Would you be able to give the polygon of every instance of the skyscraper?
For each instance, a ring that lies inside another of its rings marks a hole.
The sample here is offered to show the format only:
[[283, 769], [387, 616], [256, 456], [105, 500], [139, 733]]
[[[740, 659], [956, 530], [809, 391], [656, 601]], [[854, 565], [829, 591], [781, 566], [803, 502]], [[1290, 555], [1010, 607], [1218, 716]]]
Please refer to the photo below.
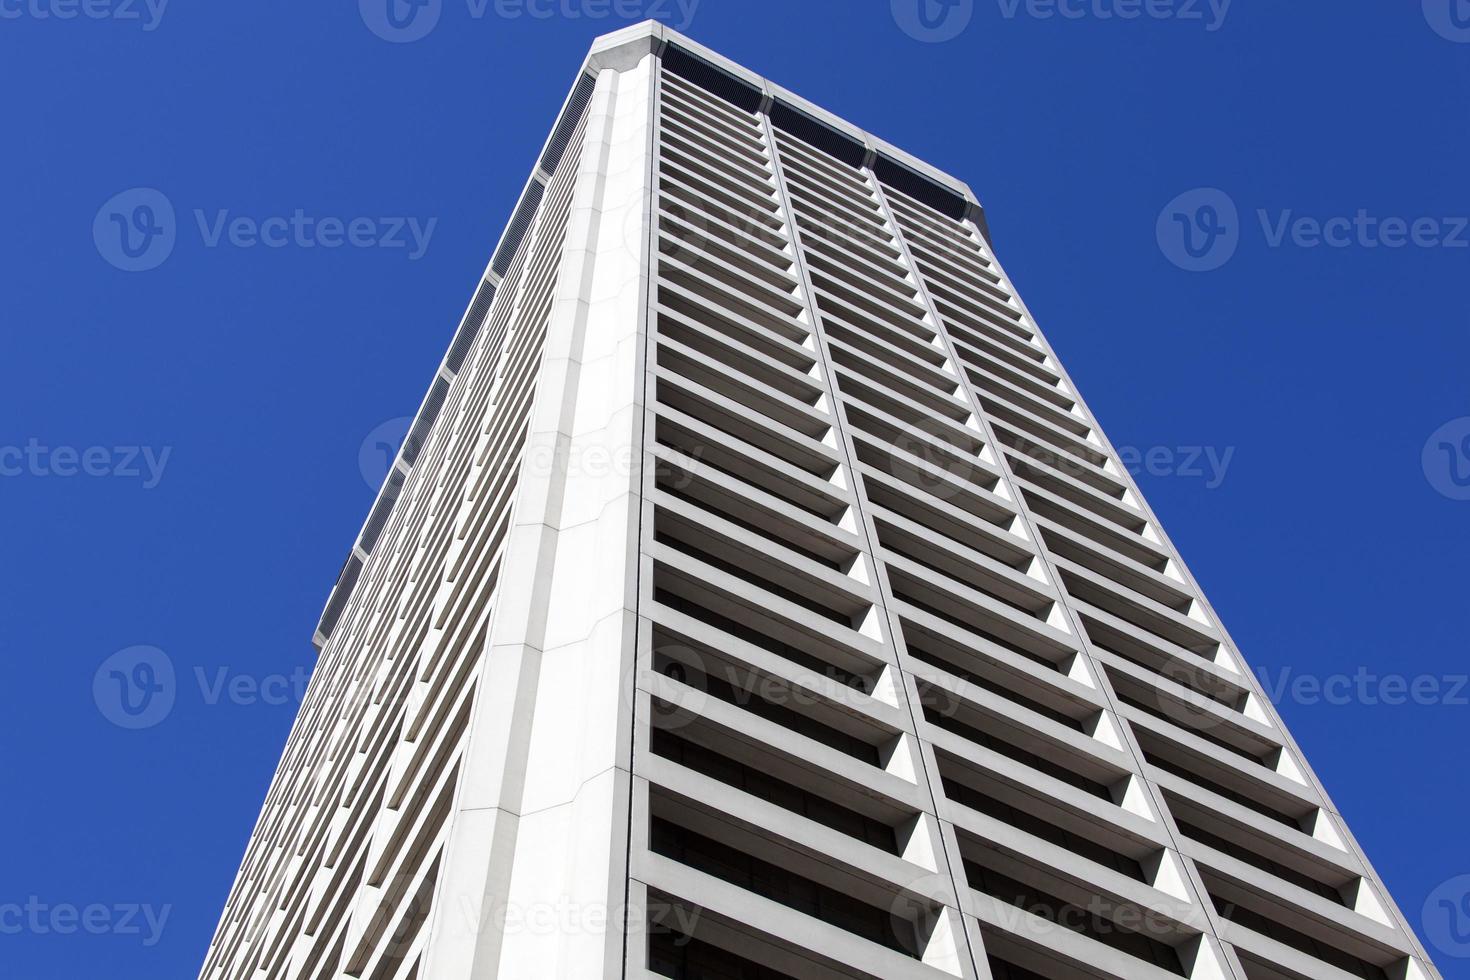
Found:
[[1006, 277], [973, 194], [961, 183], [674, 32], [648, 23], [598, 40], [590, 53], [326, 607], [316, 638], [321, 657], [201, 975], [205, 978], [424, 980], [621, 977], [708, 980], [992, 978], [1418, 979], [1438, 976]]

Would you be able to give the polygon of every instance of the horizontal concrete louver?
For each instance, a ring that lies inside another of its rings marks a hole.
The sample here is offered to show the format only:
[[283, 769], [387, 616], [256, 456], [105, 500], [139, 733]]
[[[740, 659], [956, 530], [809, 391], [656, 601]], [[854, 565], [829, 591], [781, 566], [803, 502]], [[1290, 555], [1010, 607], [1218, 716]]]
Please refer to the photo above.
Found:
[[[772, 98], [767, 121], [720, 71], [665, 57], [659, 108], [656, 293], [650, 330], [655, 476], [644, 540], [652, 679], [647, 684], [646, 796], [634, 808], [649, 813], [646, 894], [700, 922], [692, 933], [654, 932], [648, 962], [659, 976], [719, 968], [759, 977], [990, 975], [996, 977], [1401, 977], [1431, 971], [1362, 858], [1343, 841], [1339, 823], [991, 255], [979, 209], [918, 171]], [[801, 687], [805, 698], [762, 700]]]
[[[662, 27], [643, 25], [595, 45], [422, 411], [331, 601], [334, 625], [202, 975], [223, 978], [718, 977], [742, 980], [1427, 979], [1436, 975], [996, 260], [979, 206], [962, 184]], [[555, 929], [510, 928], [510, 917], [555, 911]]]

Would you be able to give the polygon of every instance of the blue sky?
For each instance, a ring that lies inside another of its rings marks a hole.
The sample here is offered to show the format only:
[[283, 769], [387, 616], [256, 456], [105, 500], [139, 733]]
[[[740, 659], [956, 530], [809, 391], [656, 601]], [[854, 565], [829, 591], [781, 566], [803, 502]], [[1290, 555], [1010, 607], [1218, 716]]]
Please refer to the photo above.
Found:
[[[1360, 4], [1242, 0], [963, 0], [924, 19], [910, 0], [433, 0], [407, 28], [372, 3], [0, 0], [0, 70], [8, 151], [0, 156], [0, 520], [0, 712], [7, 805], [0, 810], [0, 973], [30, 979], [190, 977], [198, 968], [312, 664], [311, 629], [383, 473], [382, 452], [418, 404], [591, 38], [651, 14], [972, 184], [986, 206], [998, 253], [1114, 442], [1134, 456], [1143, 488], [1399, 901], [1451, 976], [1470, 976], [1470, 919], [1445, 920], [1440, 901], [1470, 909], [1463, 764], [1470, 721], [1465, 606], [1470, 519], [1470, 195], [1466, 189], [1470, 6], [1461, 0]], [[173, 668], [175, 696], [164, 717], [133, 718], [105, 697], [114, 668], [129, 676], [141, 664]]]

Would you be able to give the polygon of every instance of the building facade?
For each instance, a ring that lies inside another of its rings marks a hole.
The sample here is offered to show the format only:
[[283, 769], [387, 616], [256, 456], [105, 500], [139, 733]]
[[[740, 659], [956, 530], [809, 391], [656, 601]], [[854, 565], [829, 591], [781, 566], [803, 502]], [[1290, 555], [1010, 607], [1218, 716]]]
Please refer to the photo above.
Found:
[[206, 980], [477, 980], [534, 978], [1148, 980], [1428, 980], [1437, 974], [997, 262], [978, 202], [965, 185], [657, 24], [602, 37], [592, 49], [331, 597], [316, 636], [320, 660], [200, 976]]

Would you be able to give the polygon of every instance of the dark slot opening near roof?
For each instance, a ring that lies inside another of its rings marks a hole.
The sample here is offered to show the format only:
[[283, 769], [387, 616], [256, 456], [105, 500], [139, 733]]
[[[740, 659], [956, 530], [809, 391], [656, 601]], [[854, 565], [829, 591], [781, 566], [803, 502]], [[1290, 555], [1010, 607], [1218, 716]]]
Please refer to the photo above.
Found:
[[454, 341], [446, 360], [446, 365], [450, 371], [458, 374], [492, 306], [496, 293], [496, 286], [484, 279], [476, 292], [460, 330]]
[[356, 555], [351, 555], [344, 566], [320, 623], [319, 630], [324, 638], [330, 638], [351, 595], [364, 564]]
[[501, 277], [505, 274], [529, 231], [546, 188], [537, 180], [533, 180], [522, 197], [514, 213], [503, 240], [492, 262], [492, 271]]
[[589, 102], [595, 85], [594, 78], [584, 73], [579, 79], [575, 87], [541, 158], [540, 167], [547, 175], [554, 173]]
[[940, 185], [929, 178], [908, 167], [880, 154], [874, 164], [873, 169], [881, 182], [957, 220], [963, 220], [968, 209], [968, 203], [961, 195]]
[[866, 148], [861, 142], [834, 129], [805, 113], [777, 101], [771, 106], [770, 113], [773, 126], [854, 167], [861, 167], [866, 157]]
[[747, 111], [754, 112], [759, 109], [764, 97], [760, 90], [726, 71], [697, 56], [672, 45], [665, 51], [662, 59], [663, 67], [674, 74], [705, 89]]
[[[663, 67], [674, 74], [749, 112], [758, 111], [766, 100], [761, 89], [671, 43], [662, 56]], [[863, 166], [868, 151], [861, 141], [800, 110], [775, 100], [767, 109], [773, 125], [826, 153], [855, 167]], [[884, 184], [957, 220], [964, 220], [972, 210], [970, 203], [963, 195], [911, 167], [880, 153], [873, 164], [873, 171]], [[976, 208], [983, 234], [989, 235]]]

